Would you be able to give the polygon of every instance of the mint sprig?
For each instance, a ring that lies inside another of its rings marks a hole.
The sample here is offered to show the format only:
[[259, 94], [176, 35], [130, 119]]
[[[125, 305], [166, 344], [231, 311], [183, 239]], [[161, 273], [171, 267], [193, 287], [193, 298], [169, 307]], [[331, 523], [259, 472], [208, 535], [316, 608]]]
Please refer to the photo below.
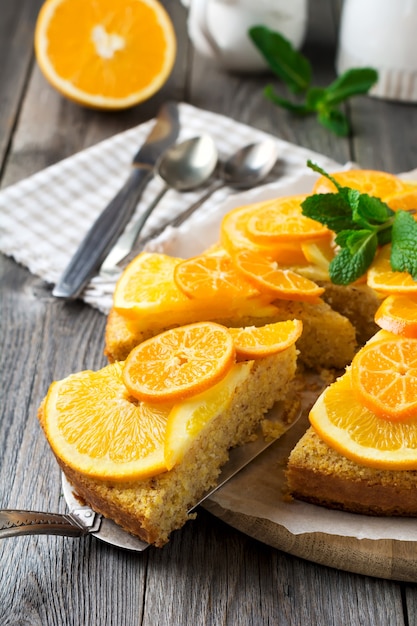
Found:
[[340, 185], [337, 180], [316, 164], [308, 160], [307, 165], [313, 170], [328, 178], [336, 187], [337, 193], [314, 194], [306, 198], [301, 205], [303, 215], [320, 222], [336, 233], [335, 242], [340, 249], [329, 265], [329, 274], [333, 283], [344, 285], [354, 282], [366, 272], [375, 257], [378, 247], [391, 242], [390, 264], [394, 271], [409, 272], [413, 279], [417, 281], [417, 223], [410, 211], [402, 210], [394, 211], [379, 198]]
[[347, 117], [340, 109], [339, 105], [350, 97], [361, 94], [366, 94], [379, 78], [376, 70], [372, 68], [354, 68], [345, 72], [327, 87], [312, 86], [312, 69], [309, 60], [292, 46], [291, 42], [282, 35], [264, 26], [255, 26], [249, 29], [249, 35], [255, 45], [264, 57], [272, 71], [285, 83], [290, 92], [297, 95], [304, 95], [304, 101], [292, 101], [277, 94], [272, 85], [267, 85], [264, 90], [264, 95], [275, 104], [292, 112], [301, 115], [316, 114], [320, 124], [339, 136], [345, 136], [351, 133]]

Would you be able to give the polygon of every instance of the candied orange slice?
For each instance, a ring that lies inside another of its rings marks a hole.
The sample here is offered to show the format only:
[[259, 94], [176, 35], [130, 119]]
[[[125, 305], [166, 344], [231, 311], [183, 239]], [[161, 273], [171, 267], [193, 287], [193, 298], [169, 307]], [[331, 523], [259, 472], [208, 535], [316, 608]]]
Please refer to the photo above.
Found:
[[134, 317], [137, 313], [144, 314], [151, 314], [156, 312], [165, 304], [172, 311], [184, 308], [189, 302], [188, 298], [178, 289], [173, 280], [173, 274], [175, 267], [183, 260], [168, 255], [149, 253], [144, 252], [140, 254], [127, 266], [116, 285], [113, 302], [116, 310], [120, 313], [129, 317]]
[[352, 383], [361, 402], [370, 410], [382, 417], [393, 420], [406, 420], [410, 418], [417, 418], [417, 339], [408, 338], [395, 335], [391, 335], [379, 340], [371, 341], [356, 354], [352, 362]]
[[375, 321], [379, 327], [393, 333], [412, 338], [417, 338], [417, 299], [402, 295], [392, 295], [385, 298], [375, 313]]
[[417, 281], [414, 281], [410, 273], [406, 272], [401, 272], [392, 270], [390, 262], [391, 245], [389, 244], [381, 248], [378, 252], [367, 273], [367, 285], [381, 293], [389, 295], [392, 294], [417, 294]]
[[330, 232], [325, 226], [318, 222], [303, 215], [302, 212], [301, 203], [307, 198], [307, 194], [295, 196], [281, 197], [269, 202], [260, 207], [248, 219], [246, 227], [248, 237], [257, 244], [265, 244], [269, 245], [284, 242], [301, 242], [322, 237], [328, 238]]
[[417, 184], [413, 184], [406, 190], [402, 192], [386, 198], [385, 201], [393, 211], [400, 210], [417, 210]]
[[262, 244], [254, 242], [247, 232], [247, 226], [248, 222], [254, 214], [265, 206], [265, 202], [239, 207], [226, 214], [222, 220], [220, 236], [221, 243], [226, 250], [232, 255], [241, 250], [250, 250], [272, 258], [277, 261], [288, 265], [297, 264], [301, 265], [306, 263], [306, 259], [300, 246], [299, 242], [289, 241], [284, 241]]
[[228, 328], [231, 334], [235, 345], [236, 353], [238, 359], [250, 359], [263, 358], [267, 356], [281, 352], [294, 344], [301, 335], [303, 326], [301, 320], [288, 320], [269, 324], [259, 327], [254, 326], [239, 328]]
[[126, 359], [123, 372], [123, 380], [130, 393], [139, 400], [155, 403], [176, 402], [201, 392], [220, 381], [232, 367], [235, 361], [235, 350], [232, 338], [227, 328], [212, 322], [197, 322], [197, 323], [171, 329], [143, 342], [133, 349]]
[[352, 382], [351, 372], [349, 369], [345, 374], [323, 392], [310, 411], [310, 422], [322, 440], [342, 455], [360, 464], [371, 467], [390, 470], [417, 470], [417, 416], [405, 422], [385, 419], [368, 409], [357, 399]]
[[[353, 169], [332, 173], [332, 176], [341, 186], [353, 188], [363, 193], [383, 199], [409, 190], [409, 185], [396, 176], [382, 171], [372, 170]], [[313, 187], [312, 194], [330, 193], [335, 193], [337, 190], [333, 183], [324, 175], [318, 178]]]
[[84, 0], [46, 0], [38, 16], [35, 33], [35, 52], [41, 70], [49, 83], [65, 96], [83, 105], [105, 109], [120, 109], [132, 106], [149, 98], [161, 88], [168, 78], [174, 64], [176, 52], [176, 39], [171, 19], [161, 3], [155, 0], [99, 0], [88, 2]]
[[122, 363], [114, 363], [96, 372], [86, 371], [71, 375], [63, 380], [53, 383], [50, 387], [43, 408], [43, 422], [46, 435], [52, 449], [58, 458], [67, 465], [80, 473], [99, 479], [114, 481], [129, 481], [155, 475], [166, 470], [163, 448], [164, 444], [166, 424], [171, 406], [157, 406], [145, 403], [139, 403], [128, 394], [122, 379]]
[[254, 252], [248, 251], [243, 251], [234, 255], [233, 260], [236, 266], [259, 290], [272, 292], [276, 294], [277, 298], [286, 299], [310, 301], [316, 300], [325, 290], [309, 279], [295, 272], [289, 268], [280, 268], [276, 261], [270, 260]]
[[211, 255], [202, 255], [188, 259], [175, 266], [174, 273], [174, 280], [179, 289], [190, 298], [203, 299], [216, 297], [221, 298], [245, 297], [250, 298], [259, 295], [259, 291], [238, 272], [229, 255], [220, 253]]

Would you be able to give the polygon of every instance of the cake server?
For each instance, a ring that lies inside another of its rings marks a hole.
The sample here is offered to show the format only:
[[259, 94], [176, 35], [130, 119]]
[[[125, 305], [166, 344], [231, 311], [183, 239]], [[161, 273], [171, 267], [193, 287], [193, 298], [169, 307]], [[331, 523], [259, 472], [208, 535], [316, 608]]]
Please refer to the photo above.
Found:
[[[148, 548], [149, 544], [130, 534], [124, 530], [114, 522], [95, 512], [89, 507], [81, 504], [73, 488], [62, 474], [62, 485], [64, 497], [69, 509], [69, 513], [64, 514], [18, 510], [0, 510], [0, 539], [22, 535], [32, 535], [39, 534], [81, 537], [90, 534], [103, 541], [117, 547], [138, 552], [142, 552]], [[287, 423], [283, 418], [284, 408], [282, 403], [278, 403], [266, 414], [266, 419], [271, 423], [276, 423], [279, 429], [278, 436], [265, 438], [259, 428], [257, 439], [232, 449], [229, 454], [229, 460], [223, 467], [215, 486], [204, 494], [191, 510], [195, 509], [199, 505], [227, 482], [295, 424], [301, 415], [301, 408]]]
[[123, 186], [95, 221], [81, 243], [59, 281], [52, 291], [53, 296], [70, 299], [77, 298], [85, 286], [96, 272], [131, 218], [142, 193], [153, 175], [155, 165], [158, 159], [177, 139], [179, 132], [179, 116], [177, 104], [173, 102], [167, 102], [161, 107], [154, 125], [144, 143], [133, 158], [131, 172]]

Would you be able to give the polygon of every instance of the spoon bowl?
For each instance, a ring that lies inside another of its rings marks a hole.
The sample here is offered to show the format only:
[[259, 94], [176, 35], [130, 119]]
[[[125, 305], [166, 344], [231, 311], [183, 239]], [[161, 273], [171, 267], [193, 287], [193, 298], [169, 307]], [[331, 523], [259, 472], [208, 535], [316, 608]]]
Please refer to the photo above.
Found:
[[247, 189], [257, 185], [270, 173], [276, 162], [278, 154], [277, 144], [272, 140], [267, 139], [244, 146], [232, 155], [224, 164], [222, 170], [222, 177], [226, 185], [234, 188]]
[[229, 157], [219, 169], [219, 176], [221, 180], [210, 187], [206, 193], [196, 202], [171, 221], [170, 225], [174, 227], [178, 227], [186, 221], [214, 192], [223, 187], [230, 187], [236, 189], [249, 189], [261, 183], [271, 171], [276, 162], [278, 154], [278, 149], [276, 143], [270, 139], [266, 139], [261, 141], [250, 144], [241, 148]]
[[186, 191], [197, 188], [208, 180], [212, 175], [216, 167], [218, 159], [218, 153], [213, 139], [208, 135], [205, 134], [200, 136], [189, 139], [168, 149], [160, 159], [157, 165], [157, 170], [160, 177], [165, 181], [166, 185], [180, 191]]

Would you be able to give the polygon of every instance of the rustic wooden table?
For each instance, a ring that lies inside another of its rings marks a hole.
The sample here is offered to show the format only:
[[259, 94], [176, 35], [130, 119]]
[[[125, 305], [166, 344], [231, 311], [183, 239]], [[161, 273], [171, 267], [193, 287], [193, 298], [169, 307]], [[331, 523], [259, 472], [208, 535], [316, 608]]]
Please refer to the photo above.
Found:
[[[197, 520], [175, 534], [168, 546], [138, 555], [120, 551], [90, 538], [24, 537], [3, 540], [0, 544], [0, 623], [4, 626], [20, 624], [98, 626], [235, 624], [241, 626], [263, 624], [298, 625], [304, 624], [399, 625], [417, 624], [417, 590], [414, 585], [357, 575], [321, 566], [286, 554], [250, 538], [201, 510]], [[236, 76], [220, 72], [194, 52], [186, 33], [186, 11], [178, 0], [164, 0], [175, 25], [179, 46], [175, 69], [167, 85], [150, 101], [121, 113], [105, 113], [84, 109], [62, 98], [43, 79], [33, 57], [33, 30], [41, 0], [0, 0], [0, 135], [1, 185], [5, 187], [92, 144], [153, 117], [159, 105], [168, 97], [217, 112], [341, 161], [356, 160], [361, 166], [398, 172], [417, 166], [417, 142], [413, 136], [417, 123], [417, 106], [362, 97], [352, 100], [346, 109], [355, 129], [354, 138], [340, 139], [321, 128], [313, 118], [297, 119], [267, 103], [262, 94], [265, 77]], [[24, 508], [55, 511], [64, 511], [58, 469], [37, 423], [36, 410], [51, 381], [81, 369], [101, 367], [105, 362], [102, 342], [105, 320], [101, 314], [80, 302], [69, 304], [53, 299], [49, 287], [11, 259], [1, 256], [2, 301], [0, 351], [1, 389], [0, 418], [0, 508]], [[317, 82], [324, 84], [334, 77], [337, 14], [332, 0], [313, 0], [305, 52], [313, 61]]]

